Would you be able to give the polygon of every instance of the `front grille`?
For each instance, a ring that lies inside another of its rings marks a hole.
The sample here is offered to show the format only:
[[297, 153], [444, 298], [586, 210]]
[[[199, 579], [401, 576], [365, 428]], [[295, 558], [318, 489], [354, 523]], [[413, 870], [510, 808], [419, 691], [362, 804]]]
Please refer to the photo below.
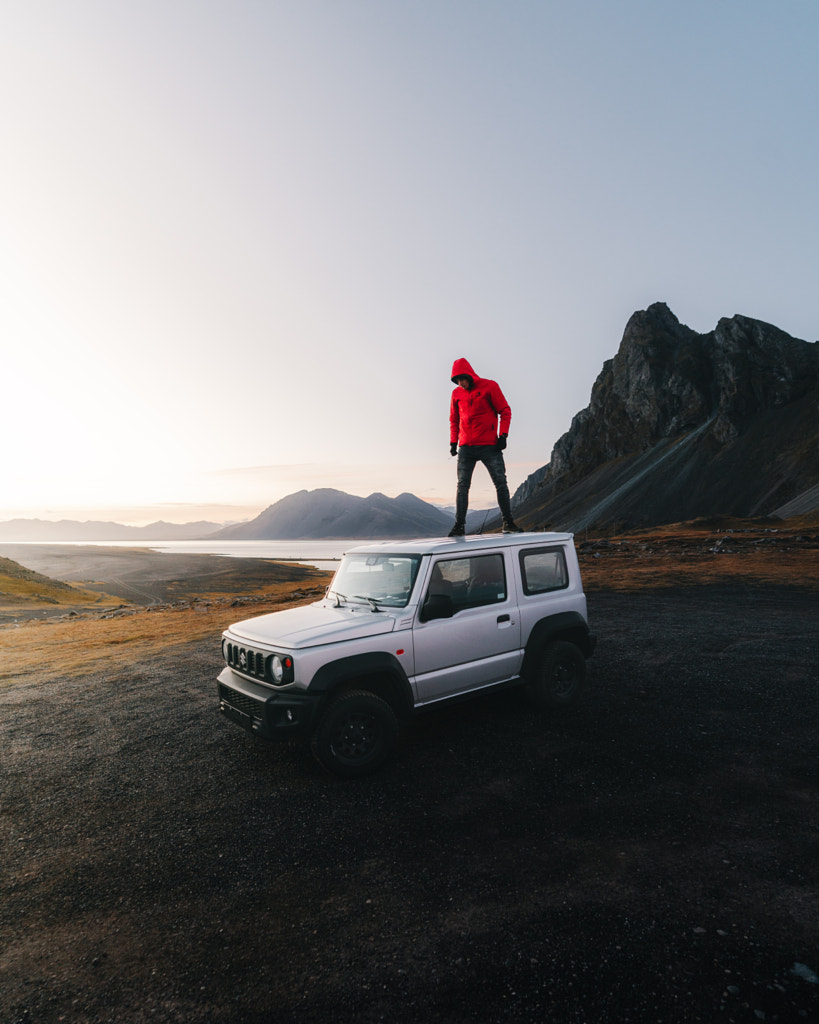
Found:
[[261, 719], [262, 715], [262, 707], [261, 703], [250, 697], [244, 694], [224, 686], [219, 685], [219, 698], [238, 710], [256, 719]]
[[262, 680], [266, 679], [265, 663], [266, 655], [262, 652], [257, 651], [231, 643], [226, 643], [226, 660], [229, 667], [245, 675]]

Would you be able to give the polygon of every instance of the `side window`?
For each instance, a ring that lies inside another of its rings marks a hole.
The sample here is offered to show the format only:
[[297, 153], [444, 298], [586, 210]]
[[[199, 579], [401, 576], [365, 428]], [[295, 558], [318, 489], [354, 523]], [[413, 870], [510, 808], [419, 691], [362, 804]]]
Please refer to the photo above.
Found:
[[563, 547], [552, 548], [524, 549], [519, 553], [524, 594], [531, 595], [568, 587], [568, 575]]
[[507, 590], [503, 556], [498, 554], [443, 560], [436, 563], [433, 569], [427, 595], [445, 595], [451, 598], [455, 612], [468, 608], [495, 603], [506, 600]]

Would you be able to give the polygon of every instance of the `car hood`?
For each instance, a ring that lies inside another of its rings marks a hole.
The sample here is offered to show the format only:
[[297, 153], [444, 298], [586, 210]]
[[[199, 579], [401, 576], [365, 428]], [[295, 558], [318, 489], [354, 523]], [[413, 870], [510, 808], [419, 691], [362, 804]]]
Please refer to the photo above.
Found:
[[330, 607], [322, 604], [315, 604], [285, 610], [242, 621], [230, 626], [227, 632], [230, 636], [247, 642], [291, 649], [298, 649], [392, 632], [395, 627], [395, 615], [383, 612], [374, 612], [367, 606], [349, 606]]

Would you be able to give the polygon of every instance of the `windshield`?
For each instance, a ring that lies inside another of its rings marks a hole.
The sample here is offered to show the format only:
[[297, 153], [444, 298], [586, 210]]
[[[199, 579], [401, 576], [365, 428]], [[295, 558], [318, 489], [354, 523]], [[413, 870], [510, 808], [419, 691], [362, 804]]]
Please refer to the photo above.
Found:
[[421, 559], [420, 555], [402, 555], [351, 553], [344, 556], [329, 589], [329, 594], [342, 601], [365, 601], [376, 607], [403, 607], [407, 605], [417, 574]]

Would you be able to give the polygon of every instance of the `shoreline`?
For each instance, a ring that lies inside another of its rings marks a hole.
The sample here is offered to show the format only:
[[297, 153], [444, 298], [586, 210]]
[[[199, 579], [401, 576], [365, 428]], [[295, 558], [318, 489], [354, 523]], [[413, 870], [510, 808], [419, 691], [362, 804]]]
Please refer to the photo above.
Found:
[[247, 598], [275, 592], [284, 584], [294, 588], [326, 583], [330, 577], [327, 572], [308, 565], [263, 558], [249, 558], [207, 554], [169, 554], [143, 548], [43, 544], [20, 547], [6, 544], [0, 554], [45, 577], [100, 595], [93, 604], [82, 600], [80, 593], [76, 602], [48, 599], [17, 600], [0, 596], [0, 624], [37, 620], [84, 616], [98, 617], [124, 609], [134, 610], [185, 605], [198, 599], [207, 601]]
[[[0, 555], [44, 577], [45, 591], [22, 596], [6, 593], [0, 578], [0, 626], [29, 621], [132, 613], [136, 610], [190, 605], [194, 602], [269, 596], [285, 583], [295, 588], [328, 583], [335, 563], [327, 569], [295, 559], [238, 555], [162, 552], [152, 548], [97, 544], [7, 543], [0, 544]], [[761, 524], [732, 529], [693, 522], [603, 538], [575, 538], [586, 594], [605, 589], [636, 593], [646, 590], [710, 585], [783, 586], [800, 588], [807, 594], [819, 590], [819, 537], [813, 524], [772, 529]], [[71, 585], [86, 593], [66, 596], [64, 587], [48, 595], [48, 581]], [[98, 595], [89, 602], [88, 593]]]

